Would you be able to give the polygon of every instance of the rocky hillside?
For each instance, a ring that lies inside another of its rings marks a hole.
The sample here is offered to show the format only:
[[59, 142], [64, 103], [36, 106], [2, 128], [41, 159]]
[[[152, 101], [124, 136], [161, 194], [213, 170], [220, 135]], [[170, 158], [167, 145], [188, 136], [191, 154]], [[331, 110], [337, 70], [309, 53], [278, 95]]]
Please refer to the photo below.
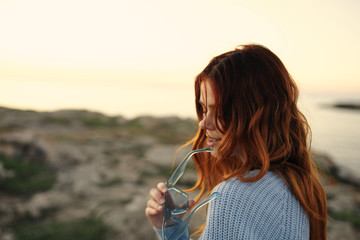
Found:
[[[184, 149], [175, 154], [180, 145], [190, 139], [196, 131], [197, 123], [192, 119], [141, 117], [128, 120], [120, 116], [111, 117], [98, 113], [81, 110], [46, 112], [22, 111], [0, 107], [0, 240], [11, 240], [74, 239], [78, 240], [105, 239], [157, 239], [144, 214], [149, 189], [160, 181], [165, 181], [170, 175], [173, 162], [179, 162], [189, 149]], [[360, 183], [359, 179], [349, 171], [338, 167], [329, 158], [322, 154], [314, 154], [314, 158], [323, 171], [322, 180], [327, 192], [330, 218], [328, 226], [330, 239], [358, 239], [360, 226], [360, 197], [359, 193]], [[192, 184], [196, 177], [195, 172], [189, 169], [181, 180], [185, 184]], [[199, 216], [192, 221], [193, 225], [200, 222], [202, 218]]]

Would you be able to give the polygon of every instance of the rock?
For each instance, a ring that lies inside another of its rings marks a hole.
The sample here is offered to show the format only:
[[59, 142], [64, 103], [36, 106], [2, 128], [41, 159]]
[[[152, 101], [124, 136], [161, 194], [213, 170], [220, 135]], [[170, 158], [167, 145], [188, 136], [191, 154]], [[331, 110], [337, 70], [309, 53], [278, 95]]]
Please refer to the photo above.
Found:
[[25, 203], [24, 203], [17, 205], [17, 213], [21, 215], [29, 214], [30, 215], [34, 218], [39, 218], [43, 210], [59, 208], [63, 207], [67, 205], [71, 202], [71, 196], [68, 195], [64, 193], [55, 191], [49, 191], [47, 192], [39, 193], [32, 196], [30, 200]]
[[357, 207], [356, 196], [358, 194], [353, 194], [352, 195], [353, 191], [350, 186], [349, 188], [339, 184], [334, 186], [326, 188], [326, 193], [331, 197], [328, 197], [328, 211], [335, 212], [352, 212], [356, 211]]
[[323, 153], [313, 152], [312, 153], [312, 158], [316, 165], [318, 169], [321, 173], [329, 175], [333, 173], [334, 169], [337, 168], [337, 167], [332, 159], [327, 155]]
[[334, 172], [334, 176], [339, 180], [343, 182], [354, 186], [360, 189], [360, 176], [355, 174], [354, 173], [352, 170], [345, 167], [337, 167], [335, 171]]
[[38, 162], [46, 162], [46, 154], [43, 149], [39, 146], [39, 142], [36, 141], [35, 133], [26, 129], [25, 131], [20, 131], [12, 133], [2, 134], [0, 136], [0, 154], [14, 158], [19, 159], [26, 160], [30, 160]]
[[318, 168], [320, 173], [330, 176], [334, 177], [336, 180], [356, 187], [360, 189], [360, 176], [356, 175], [352, 170], [343, 166], [337, 165], [328, 155], [320, 153], [312, 153], [313, 161], [314, 161]]
[[360, 103], [337, 103], [333, 105], [333, 107], [338, 108], [348, 109], [353, 110], [360, 110]]
[[333, 219], [330, 223], [330, 227], [328, 227], [328, 240], [358, 240], [359, 235], [353, 228], [350, 224], [342, 221], [333, 221]]
[[145, 156], [145, 160], [151, 163], [152, 163], [164, 166], [168, 166], [175, 162], [176, 158], [176, 154], [175, 156], [176, 151], [180, 148], [180, 145], [171, 146], [162, 144], [154, 145], [154, 146], [148, 150]]

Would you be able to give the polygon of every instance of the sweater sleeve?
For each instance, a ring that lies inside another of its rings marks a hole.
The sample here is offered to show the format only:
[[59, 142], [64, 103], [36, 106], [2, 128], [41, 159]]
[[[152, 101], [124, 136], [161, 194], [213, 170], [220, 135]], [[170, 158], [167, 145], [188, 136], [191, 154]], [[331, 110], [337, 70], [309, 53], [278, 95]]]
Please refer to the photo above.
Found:
[[225, 181], [218, 185], [214, 190], [220, 193], [219, 197], [210, 203], [206, 222], [206, 226], [200, 240], [217, 239], [230, 240], [243, 239], [309, 239], [309, 223], [306, 215], [298, 201], [289, 190], [281, 178], [272, 173], [267, 173], [263, 178], [256, 182], [244, 182], [234, 178]]
[[[178, 226], [179, 225], [174, 225], [170, 227], [167, 227], [167, 231], [166, 231], [169, 235], [166, 234], [166, 237], [169, 238], [169, 236], [175, 232]], [[162, 240], [162, 229], [160, 229], [153, 227], [153, 228], [155, 231], [159, 240]], [[180, 236], [178, 240], [192, 240], [190, 239], [184, 234]]]

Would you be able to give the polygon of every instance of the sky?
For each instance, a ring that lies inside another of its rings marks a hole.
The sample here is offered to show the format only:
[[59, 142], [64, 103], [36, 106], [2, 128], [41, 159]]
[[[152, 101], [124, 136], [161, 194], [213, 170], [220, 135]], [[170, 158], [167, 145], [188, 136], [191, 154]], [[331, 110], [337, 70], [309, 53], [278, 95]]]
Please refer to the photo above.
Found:
[[0, 0], [0, 106], [46, 111], [84, 108], [114, 115], [119, 114], [128, 117], [145, 114], [190, 116], [194, 115], [193, 81], [195, 76], [205, 67], [212, 57], [233, 49], [240, 44], [258, 43], [266, 46], [279, 56], [303, 92], [338, 94], [360, 94], [360, 0], [272, 0], [196, 0], [135, 0], [131, 1], [111, 0]]

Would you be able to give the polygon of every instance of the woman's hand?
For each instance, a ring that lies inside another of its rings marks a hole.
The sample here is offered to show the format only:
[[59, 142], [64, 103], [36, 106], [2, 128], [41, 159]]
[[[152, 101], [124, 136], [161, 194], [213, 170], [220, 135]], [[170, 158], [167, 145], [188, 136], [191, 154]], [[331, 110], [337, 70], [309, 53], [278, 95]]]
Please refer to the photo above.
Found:
[[[165, 184], [161, 182], [157, 184], [157, 188], [152, 188], [150, 191], [150, 195], [151, 199], [148, 202], [145, 211], [146, 216], [154, 227], [159, 229], [162, 227], [163, 215], [163, 206], [165, 202], [164, 195], [168, 190]], [[189, 207], [192, 207], [194, 204], [194, 200], [189, 200]]]
[[165, 184], [163, 183], [158, 183], [156, 188], [152, 188], [149, 193], [151, 198], [148, 202], [145, 211], [145, 213], [147, 217], [153, 226], [159, 229], [160, 229], [162, 225], [163, 215], [163, 205], [165, 202], [163, 195], [167, 192], [167, 188]]

